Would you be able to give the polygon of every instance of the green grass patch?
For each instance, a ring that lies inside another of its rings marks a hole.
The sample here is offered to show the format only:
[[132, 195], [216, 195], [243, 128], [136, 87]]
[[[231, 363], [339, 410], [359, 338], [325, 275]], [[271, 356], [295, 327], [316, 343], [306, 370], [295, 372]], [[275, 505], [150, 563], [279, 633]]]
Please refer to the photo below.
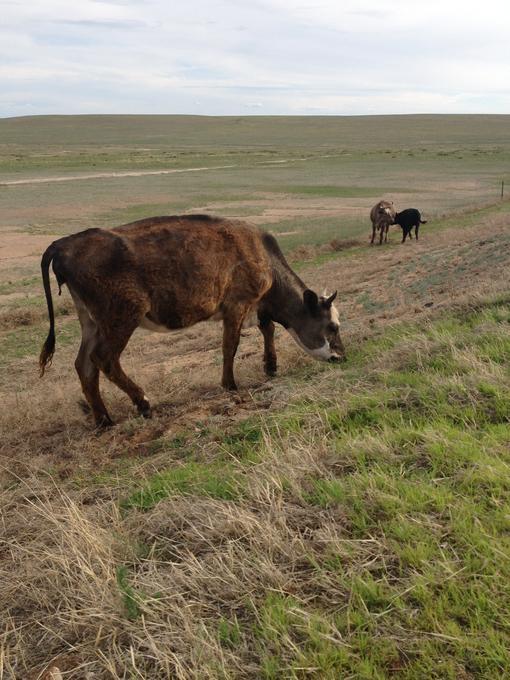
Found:
[[307, 196], [342, 197], [350, 198], [361, 197], [368, 197], [385, 193], [385, 189], [378, 187], [343, 186], [329, 185], [298, 185], [296, 186], [285, 186], [278, 188], [271, 188], [271, 192], [279, 193], [294, 194]]
[[[45, 323], [32, 326], [22, 327], [15, 330], [0, 334], [0, 365], [7, 365], [17, 360], [38, 356], [40, 352], [47, 335], [48, 329], [48, 325], [46, 321]], [[77, 321], [61, 322], [56, 331], [56, 352], [58, 352], [59, 345], [69, 345], [77, 342], [81, 334], [80, 326]]]
[[130, 583], [128, 578], [129, 574], [127, 566], [119, 566], [116, 571], [117, 584], [121, 593], [127, 617], [132, 621], [138, 618], [142, 613], [140, 605], [140, 596]]
[[[505, 298], [431, 322], [393, 329], [360, 347], [339, 380], [334, 371], [319, 372], [321, 399], [302, 399], [281, 415], [286, 421], [292, 413], [299, 414], [299, 428], [287, 432], [280, 446], [304, 446], [311, 434], [329, 450], [319, 473], [302, 476], [301, 492], [286, 486], [285, 494], [298, 494], [301, 502], [339, 520], [345, 545], [309, 557], [317, 576], [315, 594], [307, 602], [286, 594], [270, 593], [257, 609], [256, 636], [263, 641], [261, 665], [263, 677], [379, 678], [396, 677], [417, 680], [422, 678], [503, 677], [510, 666], [508, 612], [510, 605], [510, 519], [507, 511], [510, 501], [510, 399], [507, 346], [508, 302]], [[321, 597], [326, 592], [333, 597], [323, 581], [335, 585], [334, 606]], [[363, 558], [366, 542], [374, 545], [372, 556]], [[278, 430], [271, 430], [273, 445], [278, 441]], [[399, 353], [398, 336], [408, 349]], [[347, 391], [347, 398], [333, 397], [338, 392]], [[358, 566], [365, 558], [368, 569]]]
[[218, 623], [218, 636], [222, 646], [235, 649], [241, 640], [241, 628], [239, 623], [236, 619], [230, 620], [222, 617]]
[[35, 287], [41, 288], [41, 275], [15, 279], [0, 283], [0, 295], [5, 295], [20, 291], [24, 292], [28, 289]]
[[124, 510], [133, 509], [148, 510], [165, 498], [177, 494], [196, 495], [231, 501], [239, 499], [242, 494], [242, 482], [232, 466], [225, 463], [214, 463], [208, 464], [191, 461], [180, 466], [162, 471], [151, 477], [142, 488], [134, 492], [120, 503]]

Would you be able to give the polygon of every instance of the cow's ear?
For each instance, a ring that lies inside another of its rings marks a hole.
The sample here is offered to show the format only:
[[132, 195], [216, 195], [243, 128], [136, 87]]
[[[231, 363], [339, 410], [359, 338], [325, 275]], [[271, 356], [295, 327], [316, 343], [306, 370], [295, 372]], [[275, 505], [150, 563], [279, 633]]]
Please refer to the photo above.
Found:
[[332, 295], [325, 300], [323, 304], [326, 309], [332, 308], [331, 307], [333, 302], [337, 296], [337, 291], [335, 291]]
[[316, 312], [318, 308], [319, 302], [317, 294], [313, 291], [309, 289], [306, 289], [303, 294], [303, 300], [306, 307], [312, 312]]

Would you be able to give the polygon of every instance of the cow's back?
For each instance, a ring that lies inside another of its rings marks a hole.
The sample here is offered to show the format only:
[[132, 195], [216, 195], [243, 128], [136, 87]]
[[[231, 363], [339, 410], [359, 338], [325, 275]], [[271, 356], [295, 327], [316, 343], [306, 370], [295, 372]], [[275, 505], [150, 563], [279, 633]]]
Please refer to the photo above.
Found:
[[193, 283], [215, 278], [219, 273], [222, 278], [231, 278], [232, 271], [237, 270], [237, 277], [243, 278], [244, 271], [248, 278], [259, 273], [265, 274], [269, 269], [269, 259], [263, 244], [261, 232], [244, 222], [213, 217], [205, 215], [186, 215], [150, 218], [131, 223], [112, 229], [111, 233], [122, 238], [129, 251], [133, 253], [148, 285], [156, 285], [158, 281], [171, 275], [181, 280], [188, 280]]
[[262, 240], [262, 234], [254, 227], [243, 222], [199, 215], [177, 216], [149, 218], [115, 228], [112, 233], [120, 237], [135, 258], [138, 279], [151, 298], [151, 316], [169, 327], [181, 327], [209, 317], [222, 309], [258, 300], [272, 285], [272, 274], [269, 258]]
[[185, 215], [181, 216], [156, 217], [140, 220], [114, 228], [109, 232], [122, 238], [141, 259], [164, 256], [183, 267], [183, 258], [188, 254], [193, 255], [195, 260], [206, 267], [218, 260], [235, 258], [263, 260], [265, 256], [260, 231], [244, 222], [213, 217], [206, 215]]
[[409, 208], [399, 212], [395, 216], [395, 223], [404, 226], [413, 226], [420, 223], [421, 218], [421, 214], [418, 209], [414, 208]]
[[147, 306], [148, 316], [156, 323], [170, 328], [181, 328], [206, 319], [224, 309], [257, 302], [272, 286], [272, 271], [268, 254], [263, 244], [262, 233], [252, 226], [243, 222], [199, 215], [145, 218], [110, 230], [90, 229], [56, 241], [57, 251], [54, 262], [54, 270], [60, 284], [67, 283], [94, 314], [101, 314], [114, 304]]

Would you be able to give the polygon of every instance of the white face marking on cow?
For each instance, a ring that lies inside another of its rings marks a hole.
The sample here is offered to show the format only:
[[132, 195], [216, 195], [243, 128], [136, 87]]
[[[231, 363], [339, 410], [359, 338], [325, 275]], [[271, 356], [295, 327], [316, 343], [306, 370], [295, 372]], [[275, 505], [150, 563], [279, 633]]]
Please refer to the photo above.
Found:
[[319, 360], [327, 361], [334, 355], [331, 350], [329, 342], [326, 340], [324, 345], [320, 348], [312, 350], [308, 349], [307, 348], [307, 352], [313, 357]]
[[339, 314], [338, 310], [335, 305], [331, 305], [331, 321], [334, 323], [338, 324], [338, 327], [340, 324]]
[[317, 360], [328, 361], [331, 357], [336, 356], [331, 350], [329, 342], [326, 340], [323, 346], [319, 348], [313, 349], [307, 347], [300, 339], [297, 333], [293, 329], [289, 328], [288, 331], [298, 345], [308, 354]]

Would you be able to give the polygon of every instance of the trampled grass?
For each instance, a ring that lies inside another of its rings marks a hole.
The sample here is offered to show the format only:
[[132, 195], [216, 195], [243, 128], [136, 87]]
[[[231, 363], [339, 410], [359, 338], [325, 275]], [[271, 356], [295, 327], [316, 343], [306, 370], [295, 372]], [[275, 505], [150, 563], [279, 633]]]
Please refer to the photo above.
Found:
[[[109, 500], [89, 509], [60, 492], [57, 497], [18, 494], [27, 514], [6, 515], [6, 539], [15, 566], [0, 593], [7, 616], [0, 658], [4, 674], [20, 678], [56, 659], [63, 669], [86, 668], [97, 677], [262, 678], [404, 678], [409, 680], [507, 677], [509, 667], [510, 555], [508, 504], [510, 500], [510, 436], [509, 339], [510, 301], [505, 296], [426, 321], [402, 324], [360, 344], [343, 368], [313, 365], [313, 380], [298, 371], [293, 375], [296, 396], [286, 409], [246, 420], [223, 432], [209, 428], [153, 444], [159, 455], [173, 452], [174, 461], [143, 480], [125, 480]], [[39, 574], [27, 590], [28, 572]]]

